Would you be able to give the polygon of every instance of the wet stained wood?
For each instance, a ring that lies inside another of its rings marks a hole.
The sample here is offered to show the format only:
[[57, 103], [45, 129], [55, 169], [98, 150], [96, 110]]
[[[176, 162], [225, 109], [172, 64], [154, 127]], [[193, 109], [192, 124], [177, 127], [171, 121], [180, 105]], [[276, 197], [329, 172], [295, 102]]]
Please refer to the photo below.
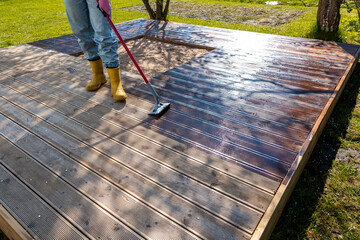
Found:
[[[188, 143], [188, 147], [193, 146], [197, 143], [193, 141], [189, 143], [189, 141], [184, 141], [176, 132], [172, 131], [174, 125], [172, 122], [166, 121], [165, 125], [166, 124], [172, 124], [170, 129], [163, 128], [162, 131], [166, 130], [168, 131], [163, 133], [169, 135], [169, 137], [174, 138], [181, 142]], [[80, 94], [84, 95], [88, 95], [88, 93], [83, 93], [82, 89], [83, 86], [74, 87], [74, 84], [65, 81], [59, 80], [56, 84], [62, 84], [58, 86], [60, 86], [63, 88], [78, 92]], [[143, 112], [139, 112], [138, 110], [134, 109], [133, 111], [130, 106], [122, 110], [122, 113], [129, 114], [133, 116], [137, 116], [144, 119], [144, 114], [142, 114], [148, 110], [143, 110]], [[285, 172], [283, 165], [277, 165], [275, 162], [278, 160], [271, 156], [272, 162], [263, 163], [266, 164], [271, 168], [275, 168], [276, 175], [281, 170]], [[250, 149], [246, 151], [245, 150], [245, 154], [251, 155], [255, 158], [260, 159], [268, 156], [263, 154], [259, 154]], [[150, 127], [153, 129], [157, 126], [162, 124], [162, 122], [157, 120], [147, 118], [145, 114], [146, 120], [141, 120], [151, 123]], [[101, 103], [110, 107], [111, 107], [113, 103], [111, 99], [103, 98], [102, 96], [98, 96], [106, 101]], [[133, 103], [139, 106], [139, 101], [136, 99], [132, 100], [130, 97], [127, 101], [127, 105]], [[233, 160], [240, 161], [241, 159], [236, 160], [230, 156], [236, 154], [232, 149], [231, 155], [227, 156], [223, 154], [219, 153], [220, 156], [225, 157], [229, 157]], [[203, 146], [198, 146], [206, 149], [210, 149], [209, 147]], [[23, 76], [22, 79], [27, 79], [29, 76]], [[249, 163], [243, 162], [245, 165]], [[94, 100], [96, 99], [96, 95], [93, 99]], [[274, 174], [273, 171], [269, 173]], [[152, 106], [149, 103], [148, 106]]]
[[[229, 107], [233, 110], [240, 112], [245, 117], [252, 118], [256, 121], [260, 121], [257, 119], [264, 119], [264, 121], [272, 121], [274, 124], [279, 125], [284, 124], [284, 126], [291, 128], [295, 128], [301, 131], [310, 131], [310, 125], [285, 115], [280, 115], [270, 111], [262, 112], [258, 111], [258, 109], [251, 111], [254, 107], [249, 103], [245, 106], [237, 102], [243, 98], [246, 105], [246, 96], [244, 99], [241, 94], [250, 95], [254, 92], [247, 88], [246, 84], [251, 84], [251, 80], [244, 84], [243, 89], [238, 88], [234, 89], [226, 85], [222, 86], [212, 86], [210, 83], [209, 86], [202, 86], [192, 82], [190, 83], [184, 83], [183, 79], [186, 76], [179, 76], [173, 77], [174, 74], [162, 75], [153, 78], [153, 83], [159, 80], [166, 81], [167, 86], [170, 86], [170, 90], [176, 90], [179, 85], [186, 91], [190, 92], [189, 94], [200, 100], [214, 103], [223, 106], [224, 108]], [[292, 94], [296, 94], [302, 92], [297, 90], [287, 89]], [[275, 94], [280, 90], [274, 89], [267, 92]], [[164, 83], [159, 82], [159, 86], [166, 85]], [[232, 96], [232, 94], [238, 96], [238, 101], [237, 98]], [[257, 90], [253, 89], [255, 92], [257, 91], [261, 92], [261, 89]], [[292, 125], [289, 126], [290, 121]], [[215, 97], [220, 96], [222, 97]]]
[[[6, 211], [0, 211], [2, 222], [18, 221], [18, 227], [6, 227], [11, 234], [43, 238], [49, 231], [55, 238], [168, 239], [267, 239], [325, 123], [357, 61], [359, 54], [359, 46], [308, 39], [304, 39], [142, 19], [115, 24], [126, 41], [142, 37], [207, 49], [207, 53], [151, 79], [153, 85], [163, 101], [171, 103], [171, 109], [160, 118], [150, 118], [147, 114], [154, 104], [153, 97], [138, 75], [130, 72], [122, 72], [123, 85], [128, 95], [126, 102], [114, 103], [107, 84], [96, 92], [86, 92], [84, 88], [89, 74], [88, 63], [75, 57], [81, 53], [76, 41], [71, 35], [0, 49], [0, 189], [8, 194], [0, 200]], [[17, 208], [22, 201], [27, 208]]]
[[[41, 79], [37, 77], [38, 81], [35, 83], [28, 75], [22, 77], [19, 85], [23, 85], [25, 81], [32, 83], [23, 87], [26, 89], [36, 86], [42, 92], [46, 92], [59, 98], [78, 107], [83, 107], [85, 106], [88, 111], [96, 108], [96, 113], [100, 116], [109, 115], [111, 120], [116, 123], [120, 123], [126, 130], [127, 128], [134, 129], [138, 129], [137, 125], [141, 124], [143, 122], [144, 127], [149, 128], [152, 126], [145, 121], [147, 116], [143, 114], [143, 110], [138, 113], [139, 109], [134, 109], [129, 103], [133, 102], [131, 98], [128, 99], [128, 108], [124, 109], [120, 112], [113, 111], [113, 102], [107, 98], [104, 98], [99, 95], [101, 98], [93, 99], [103, 103], [100, 105], [93, 102], [92, 104], [85, 98], [65, 90], [74, 84], [64, 81], [61, 83], [61, 87], [65, 89], [51, 87], [47, 81], [41, 81]], [[250, 173], [246, 173], [241, 170], [241, 175], [237, 168], [231, 168], [225, 163], [217, 164], [216, 158], [212, 159], [213, 156], [203, 155], [201, 151], [196, 151], [192, 148], [187, 147], [169, 138], [162, 138], [155, 134], [150, 134], [152, 140], [157, 140], [163, 145], [167, 145], [174, 150], [180, 151], [183, 153], [190, 153], [187, 157], [196, 156], [196, 161], [200, 161], [204, 163], [211, 162], [210, 166], [215, 166], [220, 169], [229, 173], [233, 173], [233, 177], [240, 176], [243, 180], [252, 182], [253, 178]], [[273, 192], [277, 185], [267, 179], [260, 184]], [[137, 105], [146, 104], [145, 108], [151, 107], [152, 104], [142, 102], [138, 99], [135, 99]], [[83, 92], [81, 87], [76, 89], [72, 88], [72, 91], [76, 91], [81, 94]], [[184, 170], [188, 171], [192, 169], [187, 167], [185, 163]], [[180, 161], [175, 161], [177, 165], [181, 164], [184, 160]], [[144, 130], [140, 128], [139, 132], [143, 135]], [[259, 185], [258, 179], [260, 179], [258, 176], [256, 185]], [[138, 118], [134, 118], [134, 113], [135, 115]], [[151, 132], [147, 132], [148, 136]], [[135, 125], [137, 127], [130, 127]], [[14, 81], [13, 79], [8, 82]], [[203, 176], [204, 172], [200, 175]], [[114, 117], [113, 114], [117, 114]], [[209, 169], [208, 171], [213, 171]]]
[[[62, 87], [57, 89], [59, 90], [54, 91], [54, 94], [58, 94], [60, 98], [64, 94], [61, 92], [61, 88], [63, 88], [81, 94], [85, 97], [90, 95], [89, 94], [93, 95], [91, 94], [93, 93], [85, 93], [81, 90], [83, 86], [79, 86], [75, 89], [74, 84], [65, 80], [61, 80], [60, 78], [60, 76], [56, 76], [56, 72], [50, 72], [52, 73], [47, 73], [45, 78], [49, 78], [49, 76], [55, 77], [53, 78], [56, 79], [60, 79], [59, 81], [54, 82], [50, 83], [47, 81], [37, 84], [38, 85], [42, 86], [42, 84], [47, 84], [52, 86], [53, 88], [55, 85], [60, 86]], [[137, 104], [137, 107], [141, 107], [140, 106], [141, 101], [138, 99], [128, 98], [127, 102], [129, 107], [122, 110], [122, 113], [132, 114], [130, 115], [134, 116], [134, 114], [141, 119], [138, 120], [144, 121], [142, 120], [145, 119], [152, 120], [147, 118], [148, 117], [142, 113], [145, 112], [147, 112], [147, 110], [143, 110], [139, 112], [138, 108], [133, 109], [133, 107], [132, 106]], [[100, 95], [98, 96], [94, 96], [93, 100], [99, 99], [102, 103], [112, 108], [114, 107], [113, 104], [112, 100]], [[25, 81], [33, 81], [29, 78], [31, 74], [28, 74], [28, 75], [20, 77], [17, 79], [22, 79]], [[147, 109], [150, 107], [152, 107], [152, 103], [146, 103], [148, 104], [144, 107]], [[36, 78], [40, 80], [42, 75], [46, 73], [43, 73], [41, 75], [37, 74]], [[64, 76], [65, 73], [61, 73], [61, 77], [65, 77]], [[106, 92], [108, 90], [104, 89], [99, 91], [105, 91]], [[33, 84], [35, 84], [34, 81]], [[128, 104], [134, 104], [132, 105]]]

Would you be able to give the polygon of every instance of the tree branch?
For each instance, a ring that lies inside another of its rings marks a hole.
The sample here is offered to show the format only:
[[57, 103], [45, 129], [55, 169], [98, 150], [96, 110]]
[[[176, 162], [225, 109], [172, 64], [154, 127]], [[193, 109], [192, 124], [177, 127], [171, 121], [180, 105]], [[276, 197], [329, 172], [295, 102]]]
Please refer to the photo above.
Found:
[[[166, 20], [167, 18], [169, 8], [170, 0], [166, 0], [166, 3], [163, 14], [163, 20]], [[360, 0], [357, 0], [359, 1], [360, 1]]]
[[359, 20], [360, 18], [360, 0], [354, 0], [354, 2], [356, 7], [356, 11], [357, 9]]
[[148, 12], [151, 19], [155, 19], [155, 13], [151, 7], [149, 3], [149, 0], [142, 0], [144, 4], [147, 11]]
[[162, 12], [163, 4], [163, 0], [156, 0], [156, 19], [158, 20], [162, 20]]

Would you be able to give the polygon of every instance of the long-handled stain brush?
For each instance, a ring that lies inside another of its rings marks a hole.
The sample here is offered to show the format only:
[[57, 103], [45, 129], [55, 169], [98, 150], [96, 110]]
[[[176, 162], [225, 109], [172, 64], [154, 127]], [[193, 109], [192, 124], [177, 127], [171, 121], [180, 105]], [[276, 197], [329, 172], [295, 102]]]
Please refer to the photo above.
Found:
[[100, 10], [104, 15], [107, 19], [113, 30], [122, 44], [131, 59], [142, 77], [147, 86], [150, 88], [151, 92], [154, 97], [156, 102], [154, 107], [148, 114], [150, 115], [159, 117], [167, 111], [170, 107], [170, 103], [162, 103], [159, 101], [159, 97], [155, 90], [149, 81], [146, 77], [141, 69], [133, 56], [122, 38], [109, 16], [108, 14], [99, 8]]

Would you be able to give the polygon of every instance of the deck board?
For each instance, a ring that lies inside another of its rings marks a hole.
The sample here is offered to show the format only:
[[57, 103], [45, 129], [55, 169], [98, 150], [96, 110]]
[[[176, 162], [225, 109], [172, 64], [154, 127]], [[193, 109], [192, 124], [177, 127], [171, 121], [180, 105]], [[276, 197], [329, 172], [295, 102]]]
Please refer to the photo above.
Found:
[[[35, 235], [43, 239], [48, 237], [55, 238], [71, 237], [74, 239], [87, 239], [89, 235], [84, 235], [63, 217], [54, 210], [54, 207], [45, 202], [42, 198], [36, 195], [31, 188], [33, 186], [28, 182], [34, 180], [31, 178], [27, 178], [20, 173], [29, 171], [25, 170], [19, 171], [13, 168], [13, 164], [18, 164], [26, 162], [31, 162], [30, 158], [24, 154], [21, 150], [11, 143], [0, 134], [0, 149], [2, 153], [7, 153], [2, 156], [2, 164], [0, 167], [0, 188], [2, 193], [7, 193], [1, 196], [1, 204], [10, 209], [17, 216], [19, 221], [26, 226], [26, 230], [32, 235]], [[47, 232], [41, 231], [44, 227], [48, 230]], [[12, 174], [16, 172], [16, 176]]]
[[[55, 166], [54, 159], [63, 160], [67, 156], [59, 156], [54, 148], [48, 145], [44, 146], [36, 139], [29, 140], [22, 136], [20, 144], [25, 147], [24, 143], [31, 143], [30, 147], [25, 149], [33, 154], [37, 152], [42, 152], [40, 161], [46, 161], [50, 168], [57, 173], [58, 177], [52, 179], [39, 169], [35, 171], [24, 171], [35, 175], [28, 177], [32, 179], [32, 184], [36, 183], [41, 184], [46, 179], [50, 188], [57, 191], [44, 190], [44, 194], [49, 194], [49, 201], [53, 202], [57, 206], [61, 206], [61, 210], [68, 214], [72, 220], [81, 225], [95, 239], [103, 239], [109, 237], [113, 239], [138, 239], [140, 236], [158, 239], [171, 234], [182, 239], [194, 239], [194, 237], [183, 229], [152, 210], [142, 204], [130, 194], [122, 191], [118, 188], [104, 179], [78, 164], [73, 162], [68, 163], [63, 161]], [[86, 158], [91, 152], [83, 144], [70, 141], [70, 138], [66, 138], [61, 132], [56, 133], [55, 129], [51, 132], [51, 127], [43, 124], [35, 117], [22, 113], [29, 123], [35, 125], [39, 130], [36, 134], [43, 138], [47, 135], [48, 139], [63, 139], [63, 143], [69, 143], [61, 149], [60, 146], [54, 146], [62, 150], [74, 148], [73, 153], [68, 150], [67, 155], [78, 158]], [[135, 230], [138, 234], [134, 235], [127, 234], [126, 227], [122, 226], [124, 223]], [[66, 188], [65, 184], [56, 184], [56, 181], [60, 178], [71, 184], [73, 188]], [[8, 107], [10, 111], [16, 113], [16, 109], [4, 103], [3, 106]], [[35, 182], [37, 176], [46, 177], [43, 181]], [[30, 167], [23, 164], [14, 163], [14, 167]], [[97, 160], [106, 159], [106, 156], [97, 156]], [[158, 231], [153, 231], [150, 226], [156, 226]], [[42, 130], [47, 129], [46, 133], [40, 135]], [[56, 185], [50, 187], [50, 182]], [[77, 195], [87, 195], [81, 198]], [[107, 211], [112, 211], [110, 217]], [[93, 151], [93, 157], [97, 153]], [[33, 186], [38, 189], [41, 186]], [[11, 129], [8, 124], [7, 129]], [[101, 164], [106, 164], [103, 160]], [[134, 214], [127, 214], [130, 212]]]
[[[11, 179], [12, 191], [6, 198], [1, 197], [0, 201], [14, 216], [31, 236], [47, 239], [46, 232], [67, 238], [136, 239], [255, 239], [268, 237], [324, 125], [359, 57], [359, 46], [353, 45], [175, 23], [139, 19], [115, 25], [126, 40], [143, 37], [204, 48], [209, 52], [186, 63], [152, 78], [151, 82], [164, 101], [171, 103], [171, 109], [162, 118], [151, 118], [146, 114], [153, 105], [153, 98], [137, 74], [122, 72], [124, 87], [129, 96], [125, 103], [115, 103], [109, 96], [110, 88], [106, 85], [94, 93], [83, 90], [89, 73], [88, 62], [75, 57], [81, 53], [74, 37], [69, 35], [8, 48], [0, 49], [0, 150], [3, 155], [0, 159], [0, 188], [9, 194], [9, 186], [2, 184], [7, 179]], [[44, 209], [44, 216], [54, 219], [43, 225], [33, 225], [23, 219], [36, 219], [36, 211], [19, 212], [11, 203], [12, 199], [18, 204], [26, 194], [27, 204]]]
[[[116, 122], [122, 121], [120, 117], [126, 117], [123, 124], [130, 127], [133, 126], [126, 123], [131, 120], [131, 118], [135, 120], [134, 124], [138, 124], [144, 122], [144, 126], [156, 131], [162, 132], [163, 129], [155, 128], [153, 123], [154, 121], [143, 114], [148, 112], [144, 109], [149, 109], [153, 104], [149, 102], [145, 102], [140, 99], [130, 97], [127, 101], [127, 108], [122, 108], [121, 104], [114, 106], [113, 101], [107, 97], [105, 93], [110, 90], [105, 88], [99, 90], [98, 94], [89, 93], [83, 91], [84, 84], [75, 88], [73, 84], [77, 81], [71, 82], [57, 78], [55, 71], [48, 73], [31, 73], [17, 77], [17, 80], [25, 81], [29, 83], [28, 87], [35, 86], [41, 88], [41, 91], [51, 91], [49, 94], [57, 95], [60, 99], [64, 98], [65, 94], [74, 93], [66, 99], [66, 100], [77, 106], [82, 106], [82, 104], [87, 104], [89, 100], [87, 96], [91, 96], [91, 101], [95, 101], [102, 104], [101, 105], [97, 104], [96, 106], [97, 110], [101, 107], [107, 107], [102, 111], [105, 113], [117, 107], [121, 110], [118, 114], [119, 118], [113, 121]], [[201, 152], [197, 151], [195, 152], [188, 146], [179, 144], [179, 142], [168, 142], [172, 139], [165, 138], [162, 142], [169, 144], [171, 143], [170, 148], [175, 149], [179, 149], [182, 151], [191, 151], [191, 155], [196, 156], [203, 156], [208, 162], [211, 158], [211, 156], [205, 155], [201, 155]], [[264, 185], [273, 184], [267, 180], [262, 180]], [[151, 139], [159, 138], [156, 134], [151, 134]], [[248, 180], [253, 178], [250, 173], [246, 173], [245, 176], [249, 176]], [[139, 112], [139, 107], [144, 106], [143, 110]], [[213, 160], [211, 164], [216, 164], [217, 160]], [[61, 87], [54, 88], [54, 84]], [[48, 90], [45, 90], [45, 86], [49, 86]], [[9, 80], [9, 84], [13, 82], [13, 80]], [[65, 72], [60, 75], [64, 77]], [[53, 78], [54, 81], [48, 81]], [[276, 187], [276, 183], [272, 188]], [[236, 176], [240, 174], [233, 174]], [[221, 163], [222, 166], [225, 163]], [[36, 74], [34, 78], [32, 77]], [[231, 169], [226, 171], [231, 171]]]
[[[51, 124], [70, 134], [77, 134], [72, 137], [82, 140], [82, 144], [67, 137], [63, 140], [63, 146], [55, 146], [70, 155], [79, 159], [83, 154], [96, 153], [89, 148], [84, 146], [85, 142], [103, 154], [117, 160], [117, 162], [126, 163], [133, 169], [137, 171], [141, 171], [140, 175], [146, 175], [150, 178], [154, 178], [154, 173], [157, 168], [161, 176], [167, 176], [166, 181], [160, 178], [156, 179], [157, 182], [165, 185], [173, 191], [177, 191], [180, 196], [185, 196], [211, 211], [216, 211], [214, 215], [222, 216], [239, 227], [243, 226], [244, 229], [253, 231], [257, 223], [260, 212], [252, 209], [243, 204], [235, 202], [210, 190], [204, 189], [194, 181], [185, 178], [184, 183], [184, 176], [177, 174], [164, 168], [153, 162], [149, 162], [145, 157], [137, 156], [136, 152], [126, 150], [114, 141], [108, 141], [106, 136], [101, 136], [93, 133], [93, 130], [86, 128], [49, 110], [44, 109], [39, 106], [31, 107], [31, 100], [25, 97], [19, 101], [13, 98], [10, 100], [16, 104], [23, 107], [32, 112], [37, 111], [37, 115]], [[230, 230], [234, 227], [227, 227], [231, 229], [227, 231], [225, 223], [221, 224], [212, 215], [204, 213], [193, 206], [187, 206], [186, 202], [176, 199], [176, 197], [162, 192], [160, 188], [150, 184], [150, 186], [144, 186], [146, 179], [141, 179], [136, 183], [129, 183], [133, 186], [139, 185], [142, 187], [136, 191], [136, 195], [142, 195], [142, 198], [153, 204], [156, 204], [158, 208], [165, 205], [167, 199], [172, 199], [172, 204], [184, 207], [183, 211], [171, 208], [168, 210], [162, 207], [162, 211], [167, 212], [169, 216], [183, 220], [184, 216], [178, 217], [174, 214], [179, 211], [182, 215], [191, 209], [192, 215], [202, 219], [202, 224], [207, 225], [206, 229], [202, 230], [200, 225], [198, 228], [203, 237], [208, 238], [213, 235], [218, 238], [237, 239], [240, 235], [234, 234], [235, 230]], [[41, 129], [52, 129], [49, 125], [37, 130], [33, 128], [35, 133], [41, 137], [51, 139], [53, 144], [60, 141], [60, 138], [66, 137], [57, 135], [53, 137], [49, 136], [49, 132], [42, 133]], [[148, 216], [151, 217], [152, 224], [157, 221], [157, 230], [161, 225], [161, 220], [157, 220], [153, 214], [139, 211], [139, 206], [133, 208], [134, 215]], [[12, 108], [7, 109], [7, 103], [2, 103], [5, 109], [6, 115], [12, 117], [16, 109]], [[140, 189], [147, 189], [153, 191], [153, 194], [159, 195], [157, 201], [150, 198], [149, 192], [143, 193]], [[101, 163], [106, 165], [106, 157], [97, 156], [98, 160], [102, 158]], [[174, 237], [176, 235], [176, 231], [165, 224]], [[44, 123], [39, 120], [34, 120], [37, 128]], [[8, 89], [7, 91], [10, 95], [5, 97], [15, 96], [17, 94]], [[190, 225], [195, 225], [188, 216], [186, 224]], [[125, 207], [117, 198], [112, 200]], [[143, 147], [147, 145], [140, 140], [139, 146]], [[106, 173], [101, 166], [99, 174]], [[91, 123], [97, 126], [102, 125], [95, 121]], [[14, 119], [19, 123], [26, 124], [19, 119]], [[149, 236], [153, 238], [158, 238], [162, 235]], [[28, 122], [30, 117], [23, 113]], [[139, 141], [127, 138], [127, 141]], [[113, 166], [109, 168], [117, 168], [113, 164], [107, 163]], [[113, 190], [111, 198], [116, 196]], [[212, 224], [204, 224], [204, 221], [208, 221]], [[81, 185], [77, 185], [77, 189], [81, 189]], [[194, 196], [194, 192], [202, 192]], [[132, 178], [129, 173], [125, 176]], [[267, 203], [271, 199], [267, 196]], [[82, 128], [81, 132], [75, 129]], [[257, 200], [262, 200], [260, 195]], [[84, 121], [89, 119], [87, 115]], [[30, 124], [27, 128], [31, 128], [32, 124]], [[122, 175], [119, 170], [116, 173]], [[135, 209], [140, 212], [137, 215]], [[81, 162], [87, 161], [83, 158]], [[195, 218], [194, 222], [199, 223]], [[94, 194], [88, 193], [92, 197]], [[119, 136], [120, 141], [123, 137]], [[68, 144], [64, 145], [65, 140]], [[78, 167], [76, 172], [80, 171]], [[118, 179], [112, 179], [113, 182]], [[106, 201], [103, 198], [101, 202]], [[208, 201], [209, 198], [214, 200]], [[107, 126], [105, 130], [109, 130]], [[102, 187], [106, 189], [110, 187]], [[140, 221], [144, 221], [143, 217]]]
[[[182, 154], [171, 152], [169, 146], [171, 139], [166, 138], [152, 137], [149, 130], [140, 126], [134, 127], [130, 130], [131, 126], [137, 125], [135, 121], [125, 116], [119, 117], [119, 115], [109, 113], [104, 116], [98, 111], [94, 111], [87, 107], [82, 107], [82, 109], [78, 109], [78, 106], [71, 105], [60, 99], [49, 97], [50, 94], [44, 91], [29, 90], [29, 86], [25, 86], [24, 90], [20, 92], [26, 96], [31, 96], [39, 102], [47, 102], [47, 106], [51, 107], [60, 113], [77, 121], [83, 124], [89, 128], [88, 132], [90, 133], [94, 130], [125, 145], [127, 141], [132, 141], [131, 148], [150, 156], [155, 150], [157, 154], [156, 159], [165, 159], [170, 155], [179, 156], [175, 159], [161, 160], [157, 162], [166, 163], [168, 167], [171, 167], [181, 171], [189, 176], [201, 180], [205, 184], [219, 186], [216, 188], [226, 187], [231, 191], [226, 193], [240, 199], [241, 194], [233, 193], [239, 190], [254, 198], [251, 200], [247, 199], [247, 204], [253, 202], [253, 205], [261, 209], [264, 203], [264, 199], [270, 200], [270, 196], [259, 190], [258, 191], [246, 186], [246, 184], [221, 175], [221, 173], [217, 173], [209, 168], [193, 161], [188, 161], [189, 156]], [[147, 149], [147, 146], [152, 144], [156, 139], [159, 144], [158, 148], [157, 146]], [[243, 186], [237, 190], [236, 188], [228, 188], [228, 184], [232, 186]], [[124, 141], [122, 135], [126, 135], [126, 141]], [[112, 136], [114, 132], [118, 132], [118, 135]], [[219, 175], [214, 180], [214, 174]], [[89, 123], [88, 118], [94, 119]], [[57, 105], [61, 102], [61, 108]], [[125, 118], [120, 121], [114, 119], [120, 119]], [[66, 131], [67, 128], [60, 127]], [[191, 164], [192, 168], [188, 168]], [[226, 184], [221, 183], [226, 181]], [[67, 131], [71, 132], [71, 129]], [[90, 139], [88, 142], [91, 143]], [[86, 138], [86, 133], [84, 138]]]

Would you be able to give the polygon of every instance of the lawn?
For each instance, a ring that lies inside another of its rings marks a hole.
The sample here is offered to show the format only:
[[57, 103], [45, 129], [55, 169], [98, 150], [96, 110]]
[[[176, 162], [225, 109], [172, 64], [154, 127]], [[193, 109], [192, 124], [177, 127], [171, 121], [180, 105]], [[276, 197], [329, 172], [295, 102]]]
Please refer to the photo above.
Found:
[[[360, 239], [360, 66], [357, 66], [319, 141], [286, 207], [273, 234], [271, 239]], [[316, 23], [317, 1], [308, 0], [280, 1], [280, 5], [272, 6], [263, 4], [266, 0], [178, 0], [172, 2], [169, 20], [171, 21], [233, 29], [308, 38], [321, 38], [316, 31]], [[41, 1], [29, 0], [1, 0], [0, 5], [1, 16], [0, 27], [0, 48], [36, 41], [71, 33], [66, 17], [62, 0], [45, 0]], [[142, 8], [142, 0], [112, 0], [113, 20], [117, 23], [139, 18], [149, 18]], [[349, 43], [360, 44], [359, 27], [358, 19], [355, 11], [348, 12], [346, 8], [342, 8], [340, 30], [334, 40]], [[0, 240], [6, 239], [0, 232]], [[193, 8], [194, 3], [199, 6]], [[190, 9], [200, 9], [195, 11]]]

